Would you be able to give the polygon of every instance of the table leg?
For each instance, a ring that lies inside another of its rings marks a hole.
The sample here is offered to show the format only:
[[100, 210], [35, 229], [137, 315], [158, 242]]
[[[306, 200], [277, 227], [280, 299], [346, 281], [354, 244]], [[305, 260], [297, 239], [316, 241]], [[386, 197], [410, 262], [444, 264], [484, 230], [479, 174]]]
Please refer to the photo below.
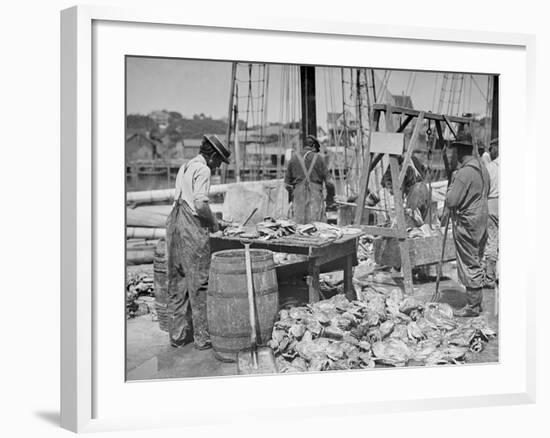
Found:
[[308, 268], [309, 282], [308, 281], [309, 289], [309, 303], [314, 303], [319, 301], [320, 289], [320, 281], [319, 277], [320, 273], [320, 267], [317, 262], [317, 258], [312, 258], [314, 259], [310, 259]]
[[353, 284], [353, 255], [347, 255], [344, 260], [344, 292], [349, 301], [357, 299], [356, 293]]

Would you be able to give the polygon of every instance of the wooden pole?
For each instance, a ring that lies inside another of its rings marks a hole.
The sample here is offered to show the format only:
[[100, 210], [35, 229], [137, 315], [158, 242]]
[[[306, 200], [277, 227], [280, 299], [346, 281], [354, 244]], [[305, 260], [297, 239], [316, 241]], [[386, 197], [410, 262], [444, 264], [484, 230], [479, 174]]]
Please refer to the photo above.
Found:
[[304, 140], [309, 135], [317, 136], [316, 109], [315, 84], [315, 67], [311, 66], [300, 66], [301, 97], [302, 115], [302, 139]]
[[234, 109], [236, 122], [235, 127], [235, 138], [234, 142], [235, 148], [235, 172], [236, 182], [241, 182], [240, 167], [240, 149], [239, 132], [238, 113], [238, 109], [236, 104]]
[[[228, 125], [226, 135], [226, 143], [228, 148], [230, 148], [231, 137], [232, 125], [232, 119], [234, 103], [234, 90], [236, 75], [237, 63], [233, 61], [232, 65], [232, 69], [230, 86], [230, 90], [228, 112]], [[222, 178], [222, 183], [226, 183], [227, 169], [227, 164], [223, 163], [221, 172]], [[234, 122], [238, 123], [237, 118]]]
[[493, 84], [492, 105], [491, 128], [491, 139], [496, 139], [499, 135], [499, 79], [499, 75], [493, 75]]
[[400, 234], [404, 235], [405, 237], [399, 239], [399, 244], [401, 260], [401, 269], [403, 277], [403, 281], [405, 294], [410, 295], [413, 293], [412, 269], [410, 257], [410, 244], [406, 236], [406, 226], [401, 188], [398, 183], [399, 167], [397, 157], [393, 155], [390, 155], [389, 160], [390, 169], [394, 194], [394, 203], [397, 227]]

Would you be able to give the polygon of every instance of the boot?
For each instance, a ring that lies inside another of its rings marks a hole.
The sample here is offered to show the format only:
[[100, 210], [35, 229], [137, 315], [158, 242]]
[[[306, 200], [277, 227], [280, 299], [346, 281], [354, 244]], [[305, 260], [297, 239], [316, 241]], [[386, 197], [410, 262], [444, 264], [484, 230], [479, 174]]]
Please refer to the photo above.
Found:
[[468, 305], [480, 313], [482, 310], [483, 290], [482, 288], [466, 288], [467, 297], [467, 301]]
[[476, 317], [480, 314], [477, 310], [477, 309], [469, 305], [467, 305], [462, 308], [458, 310], [453, 311], [453, 315], [457, 317]]
[[491, 289], [495, 287], [496, 273], [496, 261], [487, 259], [486, 263], [485, 272], [484, 286]]
[[477, 317], [482, 311], [482, 288], [466, 288], [467, 300], [467, 305], [461, 309], [454, 311], [452, 315], [459, 317]]

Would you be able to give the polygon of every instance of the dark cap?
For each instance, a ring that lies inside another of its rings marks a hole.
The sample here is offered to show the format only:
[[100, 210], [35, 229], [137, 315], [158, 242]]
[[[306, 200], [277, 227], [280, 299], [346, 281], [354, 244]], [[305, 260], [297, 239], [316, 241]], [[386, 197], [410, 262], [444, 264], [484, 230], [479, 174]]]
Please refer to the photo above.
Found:
[[230, 151], [216, 135], [212, 135], [208, 136], [204, 135], [203, 137], [215, 150], [221, 158], [224, 163], [229, 164], [229, 160], [231, 153]]
[[312, 146], [318, 150], [319, 152], [320, 148], [320, 144], [317, 138], [312, 135], [308, 135], [305, 140], [304, 142], [306, 146]]
[[463, 133], [459, 133], [456, 138], [452, 143], [451, 141], [450, 147], [461, 147], [473, 149], [473, 145], [472, 138], [471, 134], [464, 132]]

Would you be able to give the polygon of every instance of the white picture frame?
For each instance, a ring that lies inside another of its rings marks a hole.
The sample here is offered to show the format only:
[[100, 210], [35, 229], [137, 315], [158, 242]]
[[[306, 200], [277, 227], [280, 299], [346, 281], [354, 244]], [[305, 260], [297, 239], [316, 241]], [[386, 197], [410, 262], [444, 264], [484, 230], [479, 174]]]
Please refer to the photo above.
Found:
[[[299, 40], [314, 47], [317, 39], [340, 45], [345, 38], [348, 44], [383, 44], [389, 52], [406, 43], [414, 51], [430, 46], [462, 53], [466, 59], [469, 51], [494, 52], [496, 71], [487, 67], [478, 71], [503, 74], [501, 106], [503, 107], [501, 148], [504, 151], [502, 201], [505, 213], [508, 196], [534, 203], [536, 197], [534, 168], [529, 173], [525, 158], [517, 157], [516, 166], [523, 171], [515, 182], [508, 182], [513, 166], [506, 162], [506, 151], [512, 142], [522, 139], [527, 156], [536, 147], [532, 126], [534, 118], [534, 35], [375, 25], [360, 22], [313, 21], [291, 17], [224, 17], [213, 12], [207, 17], [188, 10], [141, 10], [105, 7], [79, 6], [61, 12], [61, 426], [75, 432], [204, 424], [214, 413], [217, 422], [234, 421], [235, 416], [266, 418], [276, 411], [290, 418], [379, 412], [532, 403], [535, 399], [535, 269], [520, 261], [518, 268], [527, 278], [519, 279], [503, 270], [502, 290], [509, 288], [523, 293], [514, 304], [518, 308], [517, 333], [512, 333], [509, 319], [510, 299], [502, 301], [502, 361], [489, 369], [481, 367], [380, 371], [377, 380], [393, 379], [398, 387], [400, 380], [414, 375], [414, 379], [442, 381], [456, 375], [459, 380], [469, 373], [493, 374], [498, 380], [475, 393], [465, 388], [446, 393], [445, 389], [432, 389], [429, 395], [418, 396], [427, 388], [415, 387], [405, 395], [405, 390], [388, 391], [387, 397], [375, 396], [372, 370], [359, 373], [327, 373], [326, 375], [219, 378], [186, 381], [127, 383], [120, 380], [124, 363], [119, 363], [121, 343], [114, 339], [111, 346], [104, 332], [111, 329], [118, 341], [121, 335], [117, 330], [123, 324], [124, 308], [115, 299], [110, 307], [103, 296], [105, 281], [114, 283], [117, 292], [118, 279], [103, 270], [105, 241], [113, 243], [113, 254], [122, 247], [113, 235], [103, 233], [105, 211], [115, 204], [116, 190], [109, 194], [109, 178], [123, 178], [116, 173], [120, 155], [105, 166], [105, 156], [97, 150], [97, 142], [109, 127], [97, 129], [104, 116], [100, 110], [106, 99], [96, 94], [106, 73], [101, 59], [106, 43], [101, 39], [105, 29], [114, 50], [117, 47], [123, 52], [112, 53], [118, 59], [125, 50], [120, 43], [125, 39], [112, 36], [125, 31], [135, 36], [144, 30], [162, 39], [162, 34], [180, 30], [214, 37], [225, 32], [237, 38]], [[119, 396], [134, 397], [142, 391], [150, 397], [185, 389], [197, 395], [193, 413], [185, 416], [163, 410], [161, 405], [149, 417], [124, 411]], [[314, 382], [323, 379], [324, 392], [336, 394], [338, 388], [349, 388], [353, 381], [371, 385], [373, 391], [341, 395], [325, 403], [312, 388], [311, 397], [282, 404], [274, 390], [279, 384], [313, 388]], [[512, 220], [502, 219], [504, 266], [511, 261], [506, 257], [506, 248], [527, 248], [535, 244], [535, 226], [527, 230], [520, 240], [507, 234]], [[242, 392], [241, 400], [224, 413], [218, 404], [208, 405], [204, 394], [212, 394], [213, 383], [224, 391]], [[382, 67], [430, 69], [425, 60], [387, 60]], [[227, 58], [256, 60], [255, 47], [242, 47]], [[461, 70], [461, 60], [440, 57], [441, 70]], [[262, 407], [260, 402], [246, 404], [244, 395], [269, 393], [270, 400]], [[526, 348], [519, 348], [513, 360], [506, 343], [508, 338]], [[507, 49], [516, 62], [498, 71], [500, 58], [504, 66]], [[118, 109], [122, 103], [116, 100], [124, 90], [110, 88], [113, 102]], [[507, 103], [517, 105], [516, 124], [506, 110]], [[344, 65], [345, 53], [334, 57], [334, 65]], [[302, 60], [289, 50], [288, 63]], [[526, 211], [516, 211], [516, 221], [530, 214]], [[123, 127], [124, 114], [112, 122]], [[111, 88], [125, 79], [116, 75]], [[110, 210], [113, 218], [121, 218], [118, 212]], [[120, 303], [124, 303], [123, 288], [120, 288]], [[513, 370], [504, 372], [510, 362], [514, 364]], [[369, 64], [360, 58], [355, 65]], [[318, 62], [322, 55], [305, 63]]]

